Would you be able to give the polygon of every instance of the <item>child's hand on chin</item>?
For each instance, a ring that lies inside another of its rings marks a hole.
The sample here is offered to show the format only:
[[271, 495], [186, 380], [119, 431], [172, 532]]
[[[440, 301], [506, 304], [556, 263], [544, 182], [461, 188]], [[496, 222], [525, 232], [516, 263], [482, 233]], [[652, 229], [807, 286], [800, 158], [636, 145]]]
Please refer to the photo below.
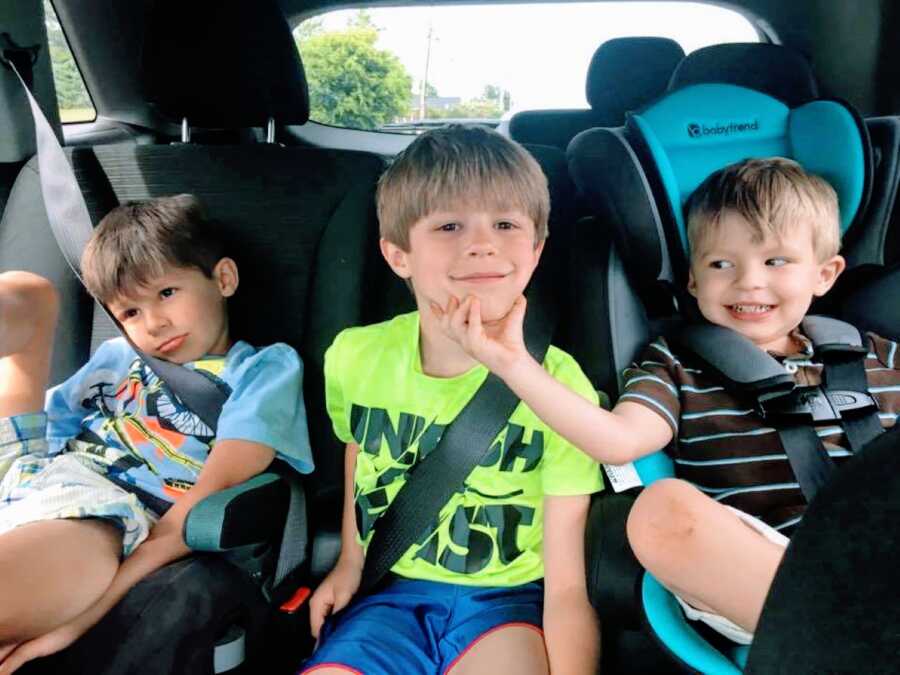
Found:
[[522, 295], [515, 301], [507, 314], [498, 320], [483, 324], [479, 298], [469, 295], [460, 303], [455, 297], [451, 297], [445, 309], [431, 302], [431, 310], [438, 319], [443, 332], [462, 346], [467, 353], [485, 365], [493, 372], [502, 377], [528, 357], [523, 336], [523, 324], [526, 307], [526, 299]]

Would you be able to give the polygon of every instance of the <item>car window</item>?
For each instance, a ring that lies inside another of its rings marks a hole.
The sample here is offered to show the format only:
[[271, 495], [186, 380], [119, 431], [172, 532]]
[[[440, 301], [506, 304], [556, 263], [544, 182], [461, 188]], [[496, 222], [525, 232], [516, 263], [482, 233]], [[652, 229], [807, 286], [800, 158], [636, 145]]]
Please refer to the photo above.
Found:
[[93, 121], [96, 117], [96, 112], [69, 47], [53, 7], [49, 0], [43, 0], [51, 61], [61, 122], [65, 123]]
[[670, 37], [680, 43], [686, 52], [719, 42], [756, 42], [760, 37], [748, 19], [736, 11], [705, 4], [681, 2], [605, 2], [406, 7], [351, 9], [330, 12], [304, 20], [293, 30], [309, 81], [312, 120], [325, 124], [369, 130], [417, 132], [452, 118], [494, 124], [518, 110], [554, 108], [586, 108], [585, 79], [592, 54], [601, 43], [612, 38], [639, 35]]

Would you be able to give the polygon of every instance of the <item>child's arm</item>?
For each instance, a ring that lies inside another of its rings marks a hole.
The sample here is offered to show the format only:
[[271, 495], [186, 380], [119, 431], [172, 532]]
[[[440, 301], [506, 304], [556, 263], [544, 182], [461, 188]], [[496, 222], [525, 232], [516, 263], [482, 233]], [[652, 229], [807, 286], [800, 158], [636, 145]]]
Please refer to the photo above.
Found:
[[325, 619], [329, 614], [339, 611], [348, 604], [358, 589], [361, 581], [364, 562], [364, 550], [357, 540], [357, 528], [355, 520], [354, 481], [356, 459], [360, 449], [355, 443], [347, 443], [345, 453], [345, 480], [341, 535], [341, 551], [338, 561], [333, 569], [316, 590], [310, 601], [310, 624], [313, 637], [318, 638], [319, 632]]
[[584, 535], [590, 497], [586, 495], [570, 496], [546, 496], [544, 500], [544, 525], [543, 552], [545, 573], [544, 606], [543, 620], [546, 645], [551, 674], [595, 673], [599, 658], [600, 643], [599, 624], [587, 597], [584, 555]]
[[37, 657], [54, 653], [70, 645], [101, 619], [136, 583], [157, 569], [190, 553], [182, 538], [183, 525], [186, 515], [195, 504], [214, 492], [236, 485], [262, 472], [272, 461], [275, 452], [270, 447], [244, 440], [229, 439], [217, 442], [201, 471], [195, 485], [180, 497], [152, 529], [148, 538], [121, 564], [108, 589], [94, 605], [70, 622], [40, 637], [19, 646], [1, 666], [11, 672], [23, 663]]
[[525, 347], [522, 329], [525, 310], [525, 297], [518, 299], [509, 314], [496, 325], [486, 326], [482, 325], [478, 298], [469, 295], [461, 304], [452, 299], [446, 311], [432, 305], [433, 310], [441, 319], [445, 332], [459, 342], [464, 349], [496, 374], [549, 426], [571, 443], [601, 462], [616, 465], [623, 464], [665, 447], [673, 438], [672, 428], [661, 415], [642, 405], [627, 401], [619, 403], [612, 411], [607, 411], [586, 400], [556, 380], [533, 359]]

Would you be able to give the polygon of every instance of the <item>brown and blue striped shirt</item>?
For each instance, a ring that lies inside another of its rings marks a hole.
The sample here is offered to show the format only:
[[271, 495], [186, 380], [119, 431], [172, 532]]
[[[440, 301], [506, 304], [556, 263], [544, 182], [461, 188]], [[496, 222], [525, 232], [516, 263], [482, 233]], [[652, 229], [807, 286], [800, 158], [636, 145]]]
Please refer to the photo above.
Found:
[[[665, 450], [673, 459], [677, 476], [690, 482], [712, 498], [762, 519], [777, 529], [789, 533], [801, 518], [805, 503], [777, 432], [756, 412], [752, 401], [743, 401], [724, 386], [720, 376], [704, 368], [693, 354], [675, 355], [664, 338], [658, 338], [645, 349], [637, 363], [625, 372], [626, 386], [620, 400], [642, 404], [660, 414], [672, 427], [676, 440]], [[870, 392], [878, 402], [880, 420], [885, 428], [893, 427], [900, 413], [900, 353], [899, 344], [868, 333], [865, 366]], [[812, 344], [803, 336], [795, 335], [804, 345], [803, 353], [779, 358], [801, 387], [821, 383], [822, 365], [812, 359]], [[838, 464], [850, 456], [841, 427], [833, 423], [816, 425], [816, 430], [829, 454]]]

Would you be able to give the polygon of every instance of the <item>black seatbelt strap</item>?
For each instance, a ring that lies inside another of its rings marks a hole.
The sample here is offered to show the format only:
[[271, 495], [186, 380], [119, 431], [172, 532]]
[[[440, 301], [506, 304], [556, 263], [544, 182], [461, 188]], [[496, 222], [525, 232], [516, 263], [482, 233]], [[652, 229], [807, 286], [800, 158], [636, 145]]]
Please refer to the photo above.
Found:
[[[80, 257], [91, 235], [93, 227], [86, 204], [71, 166], [54, 132], [16, 66], [16, 62], [4, 52], [5, 62], [19, 81], [28, 100], [35, 126], [40, 184], [49, 223], [60, 250], [76, 277], [83, 282], [80, 272]], [[219, 415], [228, 395], [218, 384], [200, 372], [148, 355], [134, 345], [118, 322], [102, 303], [98, 302], [138, 355], [184, 404], [215, 432]]]
[[807, 316], [802, 325], [804, 331], [813, 341], [816, 356], [823, 362], [823, 386], [829, 402], [845, 433], [848, 446], [853, 453], [858, 452], [883, 431], [878, 414], [878, 405], [870, 393], [865, 367], [868, 349], [859, 330], [851, 324], [819, 316]]
[[[519, 402], [518, 398], [501, 379], [490, 373], [463, 409], [444, 431], [438, 445], [410, 471], [407, 481], [375, 524], [373, 537], [366, 552], [361, 591], [369, 592], [378, 584], [405, 552], [425, 534], [454, 493], [464, 489], [465, 480], [489, 452], [494, 441], [506, 425]], [[544, 361], [555, 323], [555, 304], [543, 295], [549, 292], [549, 280], [544, 277], [533, 282], [525, 323], [525, 340], [530, 353], [540, 363]]]
[[868, 384], [865, 371], [865, 353], [849, 360], [834, 358], [824, 353], [823, 358], [824, 363], [823, 380], [830, 399], [835, 407], [842, 406], [844, 410], [852, 405], [868, 407], [868, 412], [861, 411], [858, 415], [842, 414], [841, 424], [844, 430], [849, 448], [856, 453], [884, 431], [878, 415], [878, 408], [868, 391]]
[[802, 493], [807, 502], [811, 501], [819, 489], [827, 483], [835, 469], [835, 465], [814, 428], [808, 424], [777, 427], [777, 431], [792, 470]]

